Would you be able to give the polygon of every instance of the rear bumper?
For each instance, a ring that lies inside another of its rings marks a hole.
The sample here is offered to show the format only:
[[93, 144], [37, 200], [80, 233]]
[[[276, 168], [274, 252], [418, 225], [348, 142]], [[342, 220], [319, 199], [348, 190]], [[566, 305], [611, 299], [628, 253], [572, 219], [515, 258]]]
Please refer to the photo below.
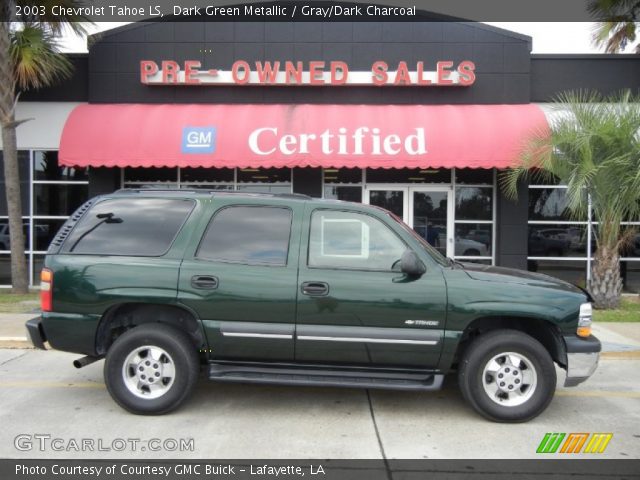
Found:
[[600, 341], [593, 335], [587, 338], [584, 338], [574, 335], [564, 337], [567, 355], [567, 374], [564, 385], [566, 387], [575, 386], [587, 380], [595, 371], [598, 364], [601, 347]]
[[42, 327], [42, 321], [41, 317], [36, 317], [31, 319], [26, 322], [26, 328], [31, 342], [36, 348], [46, 350], [46, 348], [44, 344], [47, 340]]

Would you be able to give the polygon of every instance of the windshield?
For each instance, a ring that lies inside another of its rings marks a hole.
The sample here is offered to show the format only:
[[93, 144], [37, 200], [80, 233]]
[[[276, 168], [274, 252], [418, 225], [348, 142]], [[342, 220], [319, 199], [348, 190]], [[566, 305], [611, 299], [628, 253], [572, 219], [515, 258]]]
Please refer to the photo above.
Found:
[[417, 239], [425, 251], [437, 262], [443, 266], [449, 266], [450, 264], [448, 260], [435, 248], [431, 245], [422, 237], [418, 234], [410, 227], [398, 217], [394, 214], [390, 212], [385, 212], [394, 220], [406, 231], [416, 239]]

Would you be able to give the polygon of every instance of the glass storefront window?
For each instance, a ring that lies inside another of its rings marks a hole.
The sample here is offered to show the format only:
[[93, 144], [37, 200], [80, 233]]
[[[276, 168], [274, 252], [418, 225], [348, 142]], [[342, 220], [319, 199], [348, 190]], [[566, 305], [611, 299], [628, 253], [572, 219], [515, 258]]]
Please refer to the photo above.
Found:
[[[10, 233], [9, 222], [8, 218], [0, 218], [0, 250], [10, 251]], [[29, 241], [30, 237], [29, 226], [29, 221], [28, 217], [23, 217], [23, 226], [24, 246], [25, 250], [29, 250]]]
[[233, 183], [235, 179], [234, 170], [233, 168], [180, 168], [180, 179], [181, 183]]
[[[29, 193], [30, 165], [30, 151], [20, 150], [18, 153], [18, 157], [20, 184], [20, 194], [23, 214], [29, 211], [30, 191]], [[4, 174], [0, 174], [0, 216], [4, 216], [8, 215], [6, 200], [5, 189]], [[0, 149], [0, 172], [4, 172], [4, 166], [3, 153]]]
[[447, 240], [449, 236], [448, 227], [448, 201], [449, 193], [445, 191], [424, 191], [420, 190], [410, 193], [413, 197], [413, 203], [412, 222], [414, 231], [440, 252], [443, 256], [447, 256]]
[[136, 168], [130, 167], [124, 168], [124, 182], [127, 183], [133, 182], [134, 183], [164, 183], [177, 182], [178, 178], [178, 172], [177, 168], [148, 168], [140, 167]]
[[323, 172], [325, 184], [358, 184], [362, 183], [362, 170], [357, 168], [341, 168], [337, 169], [324, 169]]
[[528, 255], [534, 257], [586, 257], [587, 236], [586, 227], [583, 225], [571, 225], [561, 224], [553, 225], [537, 224], [531, 225], [530, 223], [528, 230]]
[[291, 185], [250, 184], [237, 184], [237, 190], [240, 191], [254, 193], [263, 193], [282, 194], [286, 194], [291, 193]]
[[455, 226], [455, 256], [492, 256], [492, 241], [493, 239], [492, 224], [488, 223], [457, 223]]
[[291, 183], [291, 169], [287, 168], [246, 168], [246, 169], [237, 169], [237, 183]]
[[0, 285], [11, 285], [11, 262], [9, 254], [0, 254]]
[[324, 199], [331, 199], [355, 202], [362, 202], [362, 188], [358, 186], [330, 186], [324, 185]]
[[209, 190], [232, 191], [234, 190], [234, 185], [232, 184], [181, 184], [181, 188], [186, 189], [194, 189]]
[[561, 260], [528, 260], [528, 270], [534, 272], [541, 273], [564, 280], [570, 283], [578, 285], [582, 287], [586, 287], [586, 261], [569, 261]]
[[631, 232], [631, 236], [626, 244], [621, 247], [620, 256], [624, 258], [640, 258], [640, 229], [637, 225], [634, 230]]
[[564, 221], [587, 220], [586, 216], [578, 219], [574, 218], [567, 209], [566, 189], [562, 188], [531, 188], [529, 191], [529, 220], [551, 221], [556, 220]]
[[88, 169], [76, 167], [63, 167], [58, 165], [58, 151], [34, 151], [33, 179], [36, 181], [88, 181]]
[[369, 201], [370, 204], [383, 208], [390, 211], [400, 218], [403, 218], [404, 214], [404, 192], [399, 190], [371, 190], [369, 193], [370, 196]]
[[37, 218], [33, 220], [33, 230], [34, 234], [33, 251], [46, 251], [48, 248], [55, 235], [65, 222], [65, 220], [37, 219]]
[[483, 169], [461, 168], [463, 169], [455, 168], [455, 174], [456, 184], [481, 185], [493, 185], [494, 171], [491, 169]]
[[438, 169], [434, 168], [424, 169], [411, 169], [407, 168], [399, 169], [382, 169], [384, 168], [372, 169], [370, 168], [366, 170], [366, 184], [379, 183], [451, 183], [452, 170], [448, 169]]
[[640, 291], [640, 261], [634, 261], [624, 260], [620, 262], [621, 276], [623, 280], [623, 288], [625, 292], [638, 294]]
[[33, 285], [40, 285], [40, 275], [41, 271], [44, 266], [44, 262], [45, 258], [44, 255], [37, 255], [33, 254]]
[[455, 216], [456, 220], [492, 220], [493, 187], [457, 187], [455, 195], [456, 211]]
[[83, 203], [88, 199], [88, 184], [45, 184], [34, 183], [33, 187], [34, 193], [34, 214], [48, 216], [68, 216]]

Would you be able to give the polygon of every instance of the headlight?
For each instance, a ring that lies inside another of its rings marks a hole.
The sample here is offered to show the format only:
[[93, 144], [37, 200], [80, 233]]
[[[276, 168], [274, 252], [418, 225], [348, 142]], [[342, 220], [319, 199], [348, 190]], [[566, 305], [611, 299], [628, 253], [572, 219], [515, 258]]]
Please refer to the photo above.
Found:
[[580, 306], [578, 326], [577, 331], [577, 335], [583, 337], [588, 337], [591, 335], [592, 317], [592, 307], [591, 303], [584, 303]]

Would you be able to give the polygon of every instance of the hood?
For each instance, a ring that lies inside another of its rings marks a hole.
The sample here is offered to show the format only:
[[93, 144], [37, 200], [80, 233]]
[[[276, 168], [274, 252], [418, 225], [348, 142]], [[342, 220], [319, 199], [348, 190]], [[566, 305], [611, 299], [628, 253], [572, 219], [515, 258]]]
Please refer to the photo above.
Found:
[[547, 275], [509, 268], [492, 266], [473, 263], [458, 263], [465, 272], [474, 280], [489, 281], [504, 283], [519, 284], [549, 288], [575, 293], [582, 293], [588, 296], [586, 292], [574, 285], [567, 282]]

